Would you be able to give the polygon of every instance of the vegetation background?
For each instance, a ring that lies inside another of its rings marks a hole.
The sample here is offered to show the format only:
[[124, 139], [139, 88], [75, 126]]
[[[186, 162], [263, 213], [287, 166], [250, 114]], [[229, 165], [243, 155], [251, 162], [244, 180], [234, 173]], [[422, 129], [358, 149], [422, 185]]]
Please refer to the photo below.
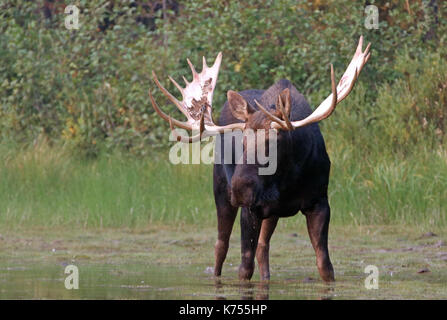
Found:
[[[362, 73], [354, 90], [330, 118], [320, 124], [332, 162], [331, 182], [329, 188], [333, 222], [341, 224], [404, 224], [445, 227], [447, 222], [447, 45], [447, 5], [446, 1], [426, 0], [355, 1], [345, 0], [295, 1], [289, 0], [265, 1], [179, 0], [149, 1], [45, 1], [3, 0], [0, 5], [0, 224], [5, 227], [28, 226], [137, 227], [152, 223], [196, 224], [213, 225], [215, 221], [211, 165], [174, 166], [168, 162], [168, 125], [152, 111], [147, 93], [149, 89], [170, 114], [180, 119], [182, 115], [159, 94], [151, 80], [151, 71], [155, 70], [170, 92], [177, 90], [166, 80], [168, 75], [178, 80], [183, 76], [190, 77], [186, 57], [199, 67], [202, 55], [210, 62], [222, 50], [223, 60], [214, 99], [216, 119], [225, 100], [227, 90], [263, 89], [282, 78], [289, 78], [314, 106], [330, 93], [329, 63], [333, 63], [339, 79], [351, 58], [360, 35], [372, 44], [372, 56]], [[80, 9], [79, 30], [66, 30], [64, 8], [73, 3]], [[371, 4], [379, 7], [379, 29], [365, 29], [365, 6]], [[303, 223], [303, 219], [287, 219], [289, 224]]]

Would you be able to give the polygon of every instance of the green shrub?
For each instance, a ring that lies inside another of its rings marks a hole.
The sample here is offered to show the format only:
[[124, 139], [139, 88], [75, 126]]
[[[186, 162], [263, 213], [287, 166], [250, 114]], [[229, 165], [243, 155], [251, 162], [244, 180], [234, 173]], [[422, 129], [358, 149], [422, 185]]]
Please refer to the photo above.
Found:
[[[100, 0], [74, 2], [81, 9], [79, 30], [65, 30], [63, 10], [56, 11], [49, 20], [41, 14], [42, 1], [3, 1], [0, 17], [0, 139], [29, 144], [42, 136], [52, 143], [70, 145], [76, 155], [96, 156], [102, 150], [120, 149], [130, 153], [143, 155], [168, 145], [167, 124], [154, 115], [147, 96], [148, 89], [152, 91], [161, 105], [174, 116], [182, 117], [155, 89], [151, 77], [151, 70], [155, 70], [168, 89], [175, 93], [175, 88], [166, 81], [168, 74], [178, 79], [182, 76], [191, 77], [185, 58], [190, 58], [199, 68], [202, 54], [210, 61], [222, 50], [224, 58], [214, 101], [216, 117], [226, 97], [225, 91], [267, 87], [281, 78], [289, 78], [307, 97], [313, 106], [329, 92], [329, 64], [333, 63], [339, 77], [350, 59], [360, 34], [373, 43], [372, 56], [361, 77], [363, 100], [351, 97], [347, 100], [357, 101], [362, 122], [374, 129], [388, 132], [380, 137], [386, 145], [405, 144], [421, 130], [424, 137], [445, 131], [442, 123], [434, 123], [430, 105], [439, 110], [445, 103], [443, 93], [433, 94], [434, 88], [443, 82], [413, 86], [410, 99], [405, 81], [415, 81], [421, 72], [412, 64], [424, 63], [418, 68], [428, 67], [430, 59], [437, 59], [441, 71], [444, 55], [436, 49], [445, 47], [446, 31], [446, 3], [439, 1], [438, 22], [434, 22], [428, 1], [414, 2], [407, 11], [403, 0], [373, 2], [380, 7], [381, 18], [379, 30], [367, 30], [364, 26], [364, 6], [362, 2], [334, 1], [234, 1], [207, 0], [194, 2], [179, 0], [179, 13], [165, 12], [168, 19], [162, 20], [160, 11], [153, 16], [155, 29], [139, 23], [136, 18], [144, 8], [133, 1], [121, 2]], [[383, 122], [376, 121], [378, 108], [392, 113], [394, 109], [389, 106], [405, 100], [411, 107], [415, 102], [419, 111], [414, 114], [393, 113], [389, 118], [404, 118], [412, 132], [399, 137]], [[427, 39], [433, 28], [435, 36]], [[383, 90], [390, 93], [389, 98], [384, 95]], [[346, 137], [353, 142], [358, 137]], [[425, 77], [431, 77], [427, 69]]]

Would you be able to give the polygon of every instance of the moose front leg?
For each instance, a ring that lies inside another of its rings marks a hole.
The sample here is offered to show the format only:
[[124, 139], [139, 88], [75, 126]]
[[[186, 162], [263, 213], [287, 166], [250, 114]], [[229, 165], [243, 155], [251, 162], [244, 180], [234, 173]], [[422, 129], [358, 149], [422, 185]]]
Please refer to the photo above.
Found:
[[256, 252], [256, 258], [258, 263], [260, 274], [261, 280], [270, 280], [269, 261], [269, 245], [271, 237], [276, 227], [278, 221], [278, 217], [273, 216], [263, 220], [259, 237], [258, 244]]
[[241, 253], [242, 259], [241, 264], [239, 268], [239, 280], [250, 280], [253, 274], [254, 270], [254, 260], [260, 231], [262, 222], [260, 218], [255, 215], [255, 213], [246, 208], [242, 208], [241, 213]]
[[310, 239], [316, 254], [316, 258], [317, 266], [321, 277], [325, 282], [335, 281], [333, 267], [329, 257], [328, 246], [328, 232], [330, 217], [330, 208], [327, 199], [325, 198], [319, 201], [312, 209], [306, 210], [303, 213], [305, 214], [307, 222], [307, 227]]
[[214, 276], [221, 276], [222, 268], [224, 262], [228, 251], [230, 238], [235, 218], [236, 217], [238, 208], [233, 207], [228, 203], [226, 203], [217, 205], [218, 236], [217, 240], [215, 244], [215, 259]]

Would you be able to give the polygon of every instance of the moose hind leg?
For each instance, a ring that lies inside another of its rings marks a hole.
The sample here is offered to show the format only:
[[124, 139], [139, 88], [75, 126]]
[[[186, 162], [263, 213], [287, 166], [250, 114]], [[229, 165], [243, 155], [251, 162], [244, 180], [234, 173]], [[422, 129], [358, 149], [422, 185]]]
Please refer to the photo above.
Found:
[[328, 233], [330, 217], [330, 209], [327, 198], [323, 198], [311, 209], [303, 211], [306, 217], [308, 231], [311, 242], [316, 254], [316, 259], [317, 265], [321, 278], [327, 282], [335, 281], [333, 267], [329, 257], [328, 246]]
[[261, 227], [262, 220], [256, 216], [253, 212], [246, 208], [242, 208], [240, 220], [241, 224], [241, 255], [242, 259], [241, 264], [239, 268], [239, 280], [250, 280], [253, 274], [254, 270], [254, 261], [258, 240]]
[[278, 217], [273, 216], [263, 220], [262, 223], [256, 253], [256, 257], [258, 264], [261, 280], [270, 280], [269, 261], [269, 250], [270, 240], [273, 233], [276, 227], [278, 221]]

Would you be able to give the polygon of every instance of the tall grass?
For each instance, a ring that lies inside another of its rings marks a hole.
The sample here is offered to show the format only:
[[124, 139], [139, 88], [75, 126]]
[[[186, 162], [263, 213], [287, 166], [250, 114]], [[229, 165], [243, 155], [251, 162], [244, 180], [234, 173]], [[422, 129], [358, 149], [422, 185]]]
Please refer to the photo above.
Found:
[[18, 150], [0, 153], [3, 165], [0, 169], [0, 225], [40, 225], [44, 226], [71, 225], [86, 227], [117, 226], [126, 226], [130, 227], [158, 222], [187, 223], [198, 223], [209, 222], [213, 216], [213, 207], [211, 178], [212, 172], [204, 166], [174, 166], [162, 158], [154, 159], [137, 159], [116, 155], [103, 156], [95, 160], [81, 160], [71, 157], [63, 150], [56, 150], [44, 144], [22, 151]]
[[[2, 146], [0, 150], [0, 159], [3, 164], [0, 170], [0, 225], [4, 227], [30, 226], [117, 227], [144, 227], [153, 223], [215, 225], [215, 209], [212, 191], [212, 165], [173, 165], [163, 156], [153, 155], [149, 158], [132, 158], [117, 154], [102, 156], [94, 160], [82, 160], [72, 157], [62, 148], [56, 149], [43, 143], [24, 150]], [[417, 224], [446, 226], [447, 196], [447, 151], [417, 153], [405, 159], [389, 158], [367, 161], [354, 149], [347, 149], [342, 152], [329, 151], [332, 161], [332, 167], [329, 194], [332, 211], [332, 224]], [[302, 223], [303, 218], [288, 218], [285, 223], [291, 225]]]
[[445, 226], [447, 221], [447, 153], [444, 148], [437, 151], [427, 150], [405, 158], [401, 157], [365, 158], [359, 157], [359, 153], [351, 150], [346, 150], [340, 154], [332, 153], [332, 173], [329, 190], [329, 195], [333, 210], [332, 219], [338, 222], [361, 224], [365, 223], [370, 224], [421, 224], [441, 226]]

